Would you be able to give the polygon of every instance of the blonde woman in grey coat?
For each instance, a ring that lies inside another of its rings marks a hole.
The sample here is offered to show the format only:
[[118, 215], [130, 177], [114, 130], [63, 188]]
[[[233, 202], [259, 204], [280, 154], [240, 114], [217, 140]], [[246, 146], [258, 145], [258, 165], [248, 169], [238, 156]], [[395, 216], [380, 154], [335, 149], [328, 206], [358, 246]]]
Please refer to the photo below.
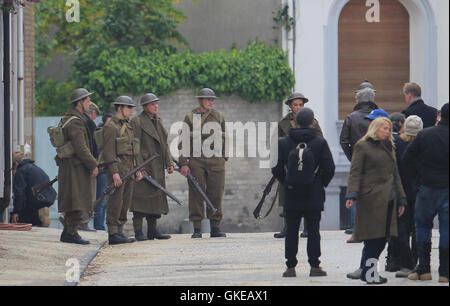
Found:
[[398, 171], [392, 132], [392, 122], [387, 118], [382, 117], [376, 119], [372, 122], [366, 135], [355, 145], [348, 182], [346, 207], [349, 209], [356, 203], [355, 232], [355, 238], [364, 242], [361, 263], [361, 280], [371, 284], [385, 284], [388, 280], [378, 275], [376, 269], [379, 257], [390, 238], [398, 236], [396, 211], [401, 216], [404, 212], [406, 204], [406, 198]]

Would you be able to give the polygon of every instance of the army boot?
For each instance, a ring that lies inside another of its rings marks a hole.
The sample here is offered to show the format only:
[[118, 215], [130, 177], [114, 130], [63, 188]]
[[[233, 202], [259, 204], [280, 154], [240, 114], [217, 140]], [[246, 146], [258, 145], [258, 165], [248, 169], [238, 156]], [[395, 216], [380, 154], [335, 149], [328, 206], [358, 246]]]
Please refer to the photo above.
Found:
[[191, 238], [195, 239], [200, 238], [202, 238], [202, 233], [201, 228], [194, 228], [194, 232], [191, 237]]
[[414, 269], [412, 273], [408, 275], [408, 279], [411, 280], [418, 280], [425, 281], [432, 280], [431, 267], [430, 268], [431, 254], [431, 243], [419, 243], [417, 247], [418, 247], [419, 259], [419, 265]]
[[118, 228], [118, 232], [120, 236], [128, 240], [127, 243], [131, 243], [136, 242], [136, 239], [135, 238], [131, 238], [127, 237], [123, 234], [123, 231], [124, 225], [119, 225]]
[[143, 219], [141, 218], [133, 218], [133, 226], [135, 234], [135, 237], [137, 241], [146, 241], [147, 239], [147, 238], [143, 233]]
[[440, 248], [439, 251], [440, 262], [439, 271], [439, 282], [442, 283], [449, 283], [449, 248]]
[[90, 242], [81, 238], [77, 232], [73, 233], [75, 234], [71, 234], [65, 229], [64, 229], [61, 235], [60, 240], [61, 242], [77, 244], [84, 245], [90, 244]]
[[166, 240], [171, 238], [171, 236], [169, 235], [164, 235], [159, 232], [156, 228], [156, 224], [157, 222], [156, 218], [148, 218], [147, 221], [148, 227], [147, 238], [150, 240], [158, 239], [159, 240]]
[[128, 243], [128, 238], [125, 237], [119, 234], [118, 226], [116, 225], [108, 225], [108, 229], [109, 243], [111, 245], [123, 244]]
[[281, 239], [281, 238], [285, 238], [286, 236], [286, 226], [284, 226], [284, 227], [279, 233], [275, 233], [274, 236], [274, 238]]
[[213, 238], [222, 237], [226, 237], [226, 234], [220, 231], [219, 227], [212, 227], [211, 230], [210, 237]]

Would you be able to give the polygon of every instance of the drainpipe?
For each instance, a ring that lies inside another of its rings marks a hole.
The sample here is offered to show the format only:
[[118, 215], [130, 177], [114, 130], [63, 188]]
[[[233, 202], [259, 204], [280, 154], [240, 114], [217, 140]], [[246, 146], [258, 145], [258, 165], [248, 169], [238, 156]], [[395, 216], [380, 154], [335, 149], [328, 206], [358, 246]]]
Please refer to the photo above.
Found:
[[24, 95], [24, 59], [25, 61], [24, 52], [24, 17], [23, 6], [19, 5], [18, 11], [17, 26], [17, 34], [18, 56], [17, 60], [18, 64], [17, 78], [18, 94], [17, 92], [18, 100], [18, 144], [21, 150], [25, 149], [24, 148], [25, 142], [25, 131], [24, 127], [25, 115], [24, 108], [25, 110]]
[[[283, 0], [283, 7], [288, 4], [288, 13], [289, 17], [292, 17], [294, 21], [294, 25], [290, 32], [288, 32], [283, 28], [284, 35], [287, 41], [287, 49], [289, 52], [289, 65], [295, 77], [295, 73], [296, 69], [295, 65], [296, 47], [296, 0], [291, 0], [290, 5], [287, 0]], [[282, 115], [284, 116], [289, 113], [289, 107], [283, 104], [282, 109]], [[293, 90], [295, 91], [295, 87]]]
[[[9, 205], [11, 189], [11, 170], [10, 172], [11, 164], [11, 109], [10, 92], [11, 88], [10, 63], [10, 14], [6, 11], [1, 12], [3, 15], [3, 69], [4, 91], [3, 100], [4, 98], [4, 148], [5, 172], [0, 174], [5, 176], [4, 187], [0, 186], [5, 190], [4, 197], [6, 202], [4, 204]], [[8, 208], [4, 206], [0, 208], [0, 223], [6, 220], [6, 214], [2, 213]]]

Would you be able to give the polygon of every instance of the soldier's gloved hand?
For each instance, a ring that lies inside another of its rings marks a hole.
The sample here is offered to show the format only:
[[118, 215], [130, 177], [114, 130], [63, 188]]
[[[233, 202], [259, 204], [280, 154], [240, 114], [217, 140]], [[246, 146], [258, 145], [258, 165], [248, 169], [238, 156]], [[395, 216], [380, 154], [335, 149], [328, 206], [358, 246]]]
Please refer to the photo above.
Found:
[[113, 176], [114, 186], [117, 188], [121, 186], [122, 185], [122, 181], [119, 174], [117, 173], [116, 172]]
[[98, 177], [97, 176], [99, 172], [98, 167], [96, 167], [92, 172], [92, 174], [90, 174], [94, 177]]
[[186, 166], [182, 166], [181, 169], [181, 174], [186, 177], [188, 176], [186, 175], [188, 175], [190, 171], [189, 167], [185, 165]]
[[172, 174], [174, 171], [174, 166], [170, 166], [167, 168], [168, 174]]

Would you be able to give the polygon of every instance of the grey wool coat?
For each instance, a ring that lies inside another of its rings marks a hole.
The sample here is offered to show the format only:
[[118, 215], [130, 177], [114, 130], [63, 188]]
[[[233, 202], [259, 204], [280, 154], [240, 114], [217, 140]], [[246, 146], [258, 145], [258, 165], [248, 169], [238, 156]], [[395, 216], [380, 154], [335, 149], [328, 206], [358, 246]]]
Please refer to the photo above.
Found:
[[97, 167], [97, 161], [92, 154], [92, 144], [89, 137], [89, 132], [86, 120], [82, 113], [74, 108], [70, 108], [62, 119], [62, 125], [71, 117], [77, 117], [77, 119], [71, 120], [63, 130], [65, 141], [71, 141], [75, 154], [70, 158], [61, 159], [58, 157], [55, 158], [57, 165], [59, 166], [58, 177], [59, 182], [58, 187], [58, 212], [64, 212], [83, 211], [85, 212], [92, 211], [95, 194], [95, 178], [91, 176], [91, 172]]
[[[402, 186], [398, 170], [394, 149], [390, 143], [369, 139], [365, 140], [361, 140], [355, 145], [351, 164], [351, 168], [348, 180], [347, 195], [347, 199], [356, 199], [355, 231], [354, 234], [356, 239], [360, 241], [382, 238], [398, 237], [397, 223], [398, 205], [405, 205], [406, 203], [404, 190]], [[389, 206], [390, 201], [393, 205]]]
[[[154, 155], [155, 153], [159, 155], [159, 158], [153, 161], [145, 170], [161, 185], [165, 188], [165, 171], [169, 166], [173, 166], [173, 161], [170, 152], [167, 140], [168, 136], [168, 132], [164, 127], [161, 118], [152, 119], [144, 112], [132, 119], [132, 124], [136, 139], [140, 139], [140, 153], [138, 159], [139, 164]], [[154, 215], [168, 214], [169, 209], [166, 195], [144, 179], [135, 184], [133, 199], [130, 211]]]

